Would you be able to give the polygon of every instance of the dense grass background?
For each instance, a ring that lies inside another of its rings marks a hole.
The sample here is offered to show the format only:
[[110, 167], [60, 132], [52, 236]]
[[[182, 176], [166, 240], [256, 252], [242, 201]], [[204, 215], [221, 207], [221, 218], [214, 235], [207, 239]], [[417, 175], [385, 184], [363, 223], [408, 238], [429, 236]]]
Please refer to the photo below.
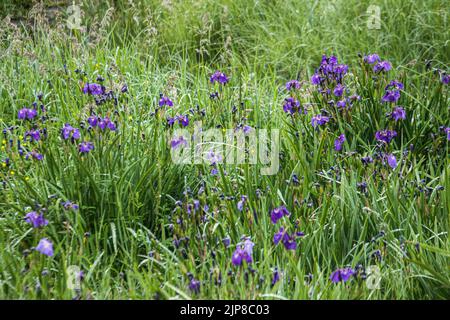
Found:
[[[448, 86], [443, 86], [435, 69], [448, 71], [449, 55], [448, 3], [441, 1], [83, 1], [82, 31], [66, 29], [66, 1], [46, 1], [36, 4], [3, 1], [0, 7], [3, 21], [0, 26], [0, 126], [20, 125], [14, 135], [5, 136], [0, 159], [11, 158], [12, 166], [0, 169], [3, 184], [0, 194], [0, 298], [99, 298], [207, 298], [366, 299], [449, 298], [450, 286], [448, 229], [450, 207], [448, 143], [440, 127], [450, 125]], [[233, 128], [243, 116], [253, 128], [281, 128], [282, 149], [281, 168], [276, 176], [260, 177], [259, 166], [226, 167], [227, 175], [210, 176], [208, 166], [176, 166], [170, 160], [164, 115], [153, 116], [161, 92], [173, 98], [175, 105], [167, 114], [184, 113], [197, 105], [207, 110], [203, 125]], [[351, 113], [351, 119], [339, 119], [324, 131], [312, 131], [309, 119], [324, 106], [308, 90], [302, 91], [301, 102], [313, 104], [311, 113], [293, 124], [283, 112], [284, 83], [291, 79], [308, 80], [324, 53], [333, 54], [350, 67], [349, 83], [363, 99]], [[363, 167], [359, 158], [375, 150], [374, 132], [387, 126], [386, 109], [380, 102], [383, 85], [363, 76], [358, 55], [376, 52], [394, 64], [388, 79], [399, 79], [406, 85], [400, 103], [407, 110], [407, 120], [395, 125], [399, 134], [392, 147], [401, 164], [396, 170]], [[118, 107], [108, 102], [100, 111], [117, 119], [119, 131], [103, 137], [93, 136], [97, 148], [87, 157], [79, 157], [76, 147], [59, 139], [59, 131], [67, 121], [75, 126], [85, 120], [94, 101], [80, 92], [81, 82], [94, 81], [98, 74], [106, 78], [105, 85], [118, 91], [126, 82], [130, 92], [120, 95]], [[8, 141], [22, 136], [25, 130], [17, 118], [18, 109], [35, 101], [40, 91], [50, 119], [45, 123], [49, 137], [35, 146], [45, 156], [40, 163], [23, 160]], [[270, 223], [270, 210], [284, 203], [292, 213], [291, 222], [297, 221], [306, 235], [295, 254], [273, 245], [272, 237], [278, 229]], [[378, 265], [382, 275], [380, 290], [369, 290], [362, 278], [335, 285], [328, 280], [331, 272], [340, 266]], [[231, 256], [242, 235], [250, 236], [255, 243], [253, 268], [231, 266]], [[208, 76], [217, 68], [232, 76], [219, 101], [211, 101]], [[38, 204], [46, 208], [50, 225], [38, 232], [23, 221], [23, 216]], [[85, 273], [81, 293], [67, 289], [65, 271], [70, 264], [80, 266]], [[196, 199], [210, 207], [208, 221], [187, 217], [185, 205]], [[381, 30], [367, 30], [367, 6], [378, 5], [381, 10]], [[55, 257], [49, 258], [31, 250], [44, 235], [55, 243]], [[333, 141], [341, 131], [348, 137], [342, 154], [333, 151]], [[199, 295], [188, 290], [189, 272], [202, 283]], [[191, 239], [175, 249], [170, 224], [175, 224], [175, 234]], [[81, 206], [78, 212], [65, 211], [59, 203], [70, 199]], [[242, 213], [236, 205], [242, 194], [249, 197]], [[274, 268], [283, 274], [275, 287], [271, 283]], [[367, 181], [367, 193], [361, 192], [356, 184]], [[231, 248], [225, 248], [220, 239], [231, 237]], [[301, 179], [298, 186], [291, 184], [293, 173]], [[181, 216], [186, 221], [183, 228], [175, 223]], [[184, 200], [184, 208], [176, 207], [176, 200]], [[239, 107], [236, 115], [231, 112], [233, 104]], [[86, 76], [75, 72], [77, 68], [86, 72]]]

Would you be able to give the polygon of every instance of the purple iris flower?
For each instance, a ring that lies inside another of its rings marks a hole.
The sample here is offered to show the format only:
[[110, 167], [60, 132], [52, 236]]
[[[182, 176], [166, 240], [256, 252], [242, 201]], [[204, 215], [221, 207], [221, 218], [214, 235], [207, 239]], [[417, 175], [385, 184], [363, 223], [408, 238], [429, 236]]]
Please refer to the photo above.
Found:
[[51, 241], [46, 238], [42, 238], [35, 249], [42, 254], [52, 257], [54, 253], [53, 249], [53, 245]]
[[93, 127], [96, 127], [98, 123], [98, 117], [96, 116], [90, 116], [87, 121], [88, 121], [89, 125]]
[[30, 141], [39, 141], [41, 137], [40, 132], [40, 130], [36, 129], [34, 130], [30, 130], [25, 133], [25, 138], [28, 137], [30, 137]]
[[387, 161], [389, 166], [393, 169], [395, 169], [397, 166], [397, 160], [395, 156], [393, 154], [389, 154], [388, 156], [387, 154]]
[[72, 140], [76, 140], [80, 138], [80, 134], [79, 129], [75, 128], [73, 128], [70, 124], [66, 123], [63, 128], [61, 132], [63, 139], [66, 140], [70, 138], [72, 138]]
[[300, 102], [294, 98], [290, 97], [288, 98], [286, 98], [284, 104], [283, 103], [283, 108], [284, 112], [294, 114], [298, 109], [300, 105]]
[[386, 72], [391, 70], [392, 68], [391, 63], [388, 61], [380, 61], [382, 62], [378, 62], [373, 68], [373, 70], [375, 73], [382, 72]]
[[241, 195], [241, 200], [237, 203], [237, 207], [239, 211], [242, 211], [245, 203], [247, 200], [247, 196], [243, 195], [242, 197]]
[[37, 110], [33, 108], [29, 109], [28, 108], [24, 108], [20, 110], [19, 109], [18, 115], [18, 119], [23, 120], [27, 119], [30, 120], [36, 117], [37, 115]]
[[389, 144], [393, 138], [397, 136], [397, 132], [393, 130], [382, 130], [376, 132], [375, 136], [377, 140], [384, 143]]
[[364, 61], [369, 64], [373, 64], [377, 62], [380, 62], [381, 60], [379, 56], [377, 55], [379, 54], [370, 54], [364, 57]]
[[290, 213], [285, 206], [281, 206], [276, 208], [271, 211], [271, 220], [273, 224], [275, 224], [284, 216], [289, 216], [290, 214]]
[[238, 247], [234, 252], [232, 256], [232, 264], [237, 266], [242, 265], [243, 260], [249, 264], [252, 263], [253, 259], [252, 258], [252, 251], [254, 244], [251, 240], [247, 238], [243, 243], [238, 244]]
[[39, 228], [48, 225], [48, 220], [45, 219], [43, 215], [43, 213], [38, 213], [34, 211], [33, 211], [26, 214], [25, 219], [26, 222], [32, 224], [34, 228]]
[[301, 232], [298, 232], [291, 235], [282, 227], [281, 226], [278, 232], [274, 234], [274, 236], [273, 240], [275, 245], [276, 245], [281, 241], [286, 249], [289, 250], [295, 250], [297, 249], [297, 245], [296, 238], [305, 235]]
[[317, 73], [315, 73], [311, 78], [311, 83], [315, 85], [319, 85], [321, 81], [320, 75]]
[[43, 155], [34, 150], [30, 152], [26, 155], [26, 157], [27, 161], [30, 157], [34, 159], [39, 161], [43, 160]]
[[278, 268], [275, 268], [273, 274], [271, 285], [273, 286], [279, 281], [280, 277], [279, 273]]
[[86, 83], [83, 89], [83, 93], [86, 94], [96, 95], [100, 95], [104, 93], [104, 88], [102, 85], [94, 83]]
[[217, 82], [221, 84], [225, 84], [228, 83], [229, 79], [225, 74], [219, 71], [216, 71], [210, 78], [210, 82], [213, 83]]
[[174, 138], [171, 142], [171, 148], [173, 149], [177, 149], [179, 146], [184, 145], [182, 146], [187, 146], [187, 140], [185, 140], [183, 136], [179, 136], [178, 138]]
[[443, 74], [441, 77], [441, 82], [446, 85], [448, 85], [448, 84], [450, 81], [450, 75], [446, 74]]
[[189, 122], [189, 120], [188, 115], [182, 115], [178, 116], [178, 122], [184, 127], [188, 126]]
[[336, 270], [331, 274], [330, 279], [333, 283], [344, 282], [348, 281], [349, 280], [351, 276], [355, 274], [355, 272], [352, 268], [348, 267], [344, 268], [341, 268]]
[[289, 92], [290, 91], [294, 89], [299, 90], [301, 87], [301, 83], [297, 80], [291, 80], [286, 83], [286, 88]]
[[341, 134], [334, 142], [334, 146], [336, 151], [341, 151], [342, 149], [343, 143], [344, 143], [346, 139], [344, 134]]
[[382, 97], [382, 101], [385, 102], [387, 102], [394, 103], [398, 101], [400, 97], [400, 92], [397, 90], [386, 90], [384, 96]]
[[78, 147], [79, 147], [79, 152], [82, 153], [88, 153], [94, 149], [94, 144], [92, 142], [84, 141], [80, 143]]
[[402, 90], [404, 89], [404, 85], [400, 82], [396, 80], [392, 80], [385, 88], [385, 90], [393, 89]]
[[447, 135], [447, 140], [450, 141], [450, 127], [446, 127], [444, 130], [444, 131]]
[[79, 209], [79, 205], [74, 203], [70, 201], [66, 201], [60, 204], [65, 208], [63, 209], [67, 210], [71, 209], [75, 211]]
[[367, 157], [362, 157], [361, 160], [363, 164], [363, 165], [367, 165], [371, 163], [373, 163], [373, 158], [369, 156], [365, 156]]
[[165, 96], [161, 96], [160, 100], [159, 101], [159, 105], [160, 107], [165, 106], [167, 106], [172, 107], [173, 105], [173, 101], [169, 98]]
[[230, 244], [231, 241], [229, 237], [226, 237], [222, 239], [222, 242], [226, 248], [228, 248]]
[[343, 85], [339, 84], [337, 84], [333, 91], [333, 94], [338, 97], [342, 96], [343, 92], [345, 88]]
[[200, 281], [199, 281], [192, 277], [190, 280], [188, 287], [190, 291], [194, 293], [194, 294], [198, 294], [200, 291]]
[[401, 107], [400, 106], [396, 106], [390, 114], [390, 116], [393, 120], [397, 121], [406, 119], [406, 114], [405, 110]]
[[312, 117], [311, 123], [314, 128], [318, 126], [316, 125], [321, 125], [319, 126], [326, 124], [330, 119], [329, 117], [325, 116], [319, 114]]
[[345, 108], [347, 103], [346, 100], [341, 100], [337, 102], [337, 106], [342, 109], [343, 109]]
[[105, 130], [103, 129], [107, 128], [112, 131], [114, 131], [116, 130], [116, 126], [114, 122], [110, 120], [109, 116], [104, 118], [99, 120], [101, 121], [98, 122], [98, 126], [101, 130]]

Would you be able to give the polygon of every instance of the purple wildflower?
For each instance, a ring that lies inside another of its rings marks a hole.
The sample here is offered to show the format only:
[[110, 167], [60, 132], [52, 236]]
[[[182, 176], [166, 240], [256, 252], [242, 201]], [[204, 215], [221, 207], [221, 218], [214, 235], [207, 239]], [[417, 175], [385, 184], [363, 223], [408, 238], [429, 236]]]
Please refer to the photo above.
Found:
[[376, 139], [381, 142], [388, 144], [390, 143], [393, 138], [397, 136], [397, 132], [393, 130], [383, 130], [381, 131], [377, 131], [375, 135]]
[[23, 120], [27, 119], [30, 120], [37, 116], [37, 110], [33, 108], [32, 109], [24, 108], [20, 110], [19, 109], [18, 115], [18, 119]]
[[387, 161], [389, 166], [393, 169], [395, 169], [397, 166], [397, 160], [395, 156], [393, 154], [389, 154], [388, 156], [387, 154]]
[[446, 74], [442, 74], [441, 78], [441, 82], [446, 85], [448, 85], [448, 84], [450, 81], [450, 75]]
[[42, 254], [52, 257], [54, 253], [53, 249], [53, 245], [51, 241], [46, 238], [42, 238], [35, 249]]
[[289, 92], [290, 91], [294, 89], [299, 90], [301, 87], [301, 83], [297, 80], [291, 80], [286, 83], [286, 88]]
[[325, 116], [319, 114], [312, 117], [311, 123], [314, 128], [318, 125], [321, 125], [319, 126], [326, 124], [330, 119], [329, 117]]
[[171, 142], [171, 148], [173, 149], [177, 149], [179, 146], [184, 145], [182, 146], [187, 146], [187, 140], [185, 140], [183, 136], [179, 136], [178, 138], [174, 138]]
[[370, 54], [364, 57], [364, 61], [369, 64], [373, 64], [377, 62], [380, 62], [381, 60], [379, 56], [377, 55], [379, 54]]
[[444, 131], [447, 135], [447, 140], [450, 141], [450, 127], [446, 127], [444, 130]]
[[348, 267], [344, 268], [341, 268], [336, 270], [331, 274], [330, 279], [333, 283], [344, 282], [348, 281], [349, 280], [351, 276], [355, 274], [355, 272], [352, 268]]
[[400, 106], [396, 106], [390, 114], [390, 116], [393, 120], [398, 121], [398, 120], [402, 120], [406, 119], [406, 114], [405, 110], [401, 107]]
[[339, 84], [337, 84], [333, 91], [333, 94], [337, 97], [343, 96], [341, 95], [343, 94], [345, 87], [343, 85]]
[[107, 128], [112, 131], [114, 131], [116, 130], [116, 126], [114, 122], [109, 119], [109, 117], [106, 117], [102, 119], [99, 119], [98, 126], [101, 130], [105, 130], [103, 129]]
[[386, 90], [384, 96], [382, 97], [382, 101], [385, 102], [387, 102], [394, 103], [398, 101], [400, 97], [400, 92], [397, 90]]
[[217, 82], [221, 84], [225, 84], [228, 83], [229, 79], [225, 74], [219, 71], [216, 71], [210, 78], [210, 82], [213, 83]]
[[96, 127], [98, 122], [98, 117], [96, 116], [90, 116], [87, 121], [88, 121], [89, 125], [93, 127]]
[[61, 132], [61, 134], [64, 140], [66, 140], [70, 138], [73, 140], [76, 140], [80, 138], [80, 134], [79, 129], [74, 128], [67, 123], [66, 123], [63, 128]]
[[271, 285], [273, 286], [279, 281], [280, 277], [279, 273], [278, 268], [275, 268], [273, 272], [273, 275]]
[[286, 98], [284, 104], [283, 103], [283, 108], [284, 112], [293, 114], [297, 111], [298, 111], [300, 104], [300, 102], [294, 98], [290, 97], [288, 98]]
[[244, 239], [246, 240], [242, 243], [238, 244], [238, 247], [234, 252], [232, 256], [232, 263], [237, 266], [242, 265], [243, 260], [249, 264], [252, 263], [253, 259], [252, 258], [252, 251], [254, 244], [250, 239]]
[[297, 249], [297, 245], [296, 238], [305, 235], [301, 232], [298, 232], [291, 235], [282, 227], [281, 226], [278, 232], [274, 234], [273, 240], [275, 245], [276, 245], [281, 241], [286, 249], [289, 250], [295, 250]]
[[78, 147], [79, 147], [79, 152], [82, 153], [89, 153], [90, 151], [94, 149], [94, 144], [91, 142], [88, 141], [84, 141], [80, 143]]
[[86, 83], [82, 90], [84, 94], [99, 95], [103, 94], [104, 92], [104, 88], [102, 85], [94, 83]]
[[289, 216], [290, 214], [290, 213], [285, 206], [281, 206], [276, 208], [271, 211], [271, 220], [273, 224], [275, 224], [284, 216]]
[[321, 79], [319, 74], [315, 73], [311, 78], [311, 83], [315, 85], [319, 85], [321, 83]]
[[334, 146], [336, 151], [341, 151], [342, 149], [343, 143], [344, 143], [346, 139], [344, 134], [341, 134], [334, 142]]
[[392, 80], [385, 88], [385, 90], [393, 89], [402, 90], [404, 89], [404, 85], [400, 82], [396, 80]]
[[345, 108], [347, 103], [346, 100], [341, 100], [337, 102], [337, 106], [342, 109], [343, 109]]
[[66, 202], [62, 202], [61, 205], [65, 208], [63, 209], [67, 210], [71, 209], [75, 211], [79, 209], [79, 208], [78, 204], [76, 204], [70, 201], [64, 201]]
[[391, 70], [392, 68], [391, 63], [388, 61], [380, 61], [382, 62], [378, 62], [373, 68], [373, 70], [375, 73], [382, 72], [386, 72]]
[[161, 96], [160, 100], [159, 101], [159, 105], [160, 107], [165, 106], [167, 106], [172, 107], [173, 105], [173, 101], [169, 98], [165, 96]]
[[242, 211], [245, 203], [247, 200], [247, 196], [243, 195], [242, 197], [241, 195], [241, 199], [237, 204], [237, 209], [240, 211]]
[[39, 141], [41, 137], [40, 132], [40, 130], [36, 129], [32, 130], [30, 130], [25, 133], [25, 140], [28, 137], [30, 137], [30, 141]]
[[43, 215], [43, 213], [38, 213], [34, 211], [33, 211], [26, 214], [25, 219], [26, 222], [32, 224], [34, 228], [39, 228], [48, 225], [48, 220], [45, 219]]

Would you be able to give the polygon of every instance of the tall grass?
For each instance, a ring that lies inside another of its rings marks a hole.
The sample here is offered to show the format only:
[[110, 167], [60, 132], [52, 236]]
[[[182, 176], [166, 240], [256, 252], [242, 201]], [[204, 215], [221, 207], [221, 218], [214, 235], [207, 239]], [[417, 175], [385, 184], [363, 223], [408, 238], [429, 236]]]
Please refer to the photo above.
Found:
[[[48, 6], [35, 5], [31, 11], [4, 1], [2, 15], [13, 14], [2, 22], [0, 33], [0, 124], [3, 129], [18, 125], [13, 134], [5, 134], [0, 159], [10, 158], [12, 166], [0, 168], [0, 177], [4, 182], [0, 195], [0, 297], [8, 299], [44, 299], [197, 298], [250, 299], [273, 298], [302, 299], [448, 299], [450, 291], [448, 234], [450, 205], [448, 142], [440, 127], [450, 126], [448, 86], [442, 85], [437, 69], [448, 70], [448, 12], [445, 1], [227, 1], [83, 1], [83, 30], [68, 30], [65, 26], [65, 2], [50, 11]], [[234, 128], [243, 117], [254, 128], [280, 128], [281, 136], [280, 172], [273, 176], [260, 176], [260, 165], [224, 166], [213, 176], [208, 165], [179, 166], [171, 162], [165, 117], [187, 112], [198, 105], [207, 116], [193, 115], [207, 127]], [[284, 84], [289, 79], [309, 80], [323, 53], [336, 54], [341, 62], [350, 64], [349, 82], [362, 99], [347, 117], [336, 115], [336, 120], [323, 130], [312, 130], [310, 118], [327, 105], [305, 85], [299, 99], [312, 105], [308, 114], [293, 121], [283, 112]], [[95, 150], [81, 157], [76, 146], [60, 139], [60, 130], [66, 122], [79, 127], [94, 106], [92, 97], [81, 94], [82, 83], [95, 80], [98, 75], [105, 77], [105, 86], [118, 91], [126, 83], [129, 92], [119, 95], [118, 105], [109, 102], [99, 108], [102, 114], [116, 118], [119, 130], [102, 135], [84, 130], [83, 135], [95, 143]], [[407, 119], [394, 127], [399, 133], [392, 146], [399, 163], [398, 169], [362, 165], [360, 157], [375, 153], [375, 132], [388, 126], [385, 107], [380, 101], [387, 80], [398, 79], [406, 85], [399, 103], [405, 107]], [[27, 128], [16, 118], [19, 109], [34, 102], [41, 91], [48, 116], [46, 141], [27, 144], [43, 153], [43, 162], [33, 162], [20, 157], [16, 146]], [[270, 210], [284, 204], [292, 214], [285, 222], [292, 226], [297, 222], [304, 234], [295, 253], [273, 244], [273, 235], [279, 229], [270, 222]], [[381, 272], [381, 288], [373, 290], [362, 277], [334, 285], [329, 279], [332, 270], [346, 266], [377, 266]], [[368, 77], [358, 53], [378, 53], [395, 66], [387, 78], [378, 82]], [[244, 234], [254, 241], [254, 263], [249, 267], [232, 266], [232, 253]], [[232, 77], [217, 101], [209, 96], [215, 90], [207, 79], [218, 68]], [[27, 212], [43, 206], [50, 225], [35, 231], [23, 219]], [[68, 289], [66, 269], [75, 264], [86, 273], [79, 292]], [[381, 7], [381, 30], [368, 30], [366, 23], [368, 5]], [[32, 249], [44, 235], [54, 241], [55, 257], [45, 257]], [[155, 114], [160, 92], [174, 99], [174, 108]], [[199, 215], [188, 215], [186, 206], [196, 200], [210, 208]], [[347, 136], [343, 153], [333, 151], [333, 140], [343, 131]], [[189, 272], [201, 282], [200, 294], [188, 290]], [[79, 211], [64, 210], [61, 202], [70, 200], [80, 205]], [[248, 196], [243, 212], [236, 207], [242, 195]], [[276, 267], [282, 278], [273, 286], [271, 282]], [[231, 246], [226, 248], [221, 241], [230, 236]], [[364, 181], [367, 185], [364, 190], [357, 186]], [[178, 248], [173, 242], [184, 238]], [[300, 181], [293, 184], [294, 174]]]

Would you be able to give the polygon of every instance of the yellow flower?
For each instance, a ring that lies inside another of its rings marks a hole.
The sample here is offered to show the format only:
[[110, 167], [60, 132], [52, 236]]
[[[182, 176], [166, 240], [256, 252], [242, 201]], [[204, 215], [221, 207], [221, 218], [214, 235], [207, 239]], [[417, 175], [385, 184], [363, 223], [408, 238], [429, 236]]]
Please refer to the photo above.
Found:
[[16, 173], [14, 171], [10, 171], [10, 174], [13, 175]]
[[5, 146], [7, 142], [4, 138], [2, 141], [3, 146], [4, 144]]
[[30, 178], [27, 176], [26, 178], [25, 176], [25, 181], [29, 181]]

